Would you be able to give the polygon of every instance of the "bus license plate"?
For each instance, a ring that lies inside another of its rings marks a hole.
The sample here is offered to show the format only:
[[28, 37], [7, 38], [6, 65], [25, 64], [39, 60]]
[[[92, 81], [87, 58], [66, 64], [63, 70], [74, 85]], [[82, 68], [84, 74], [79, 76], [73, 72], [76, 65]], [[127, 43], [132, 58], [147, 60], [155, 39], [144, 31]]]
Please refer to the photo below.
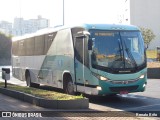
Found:
[[121, 96], [123, 94], [128, 94], [128, 91], [120, 91]]

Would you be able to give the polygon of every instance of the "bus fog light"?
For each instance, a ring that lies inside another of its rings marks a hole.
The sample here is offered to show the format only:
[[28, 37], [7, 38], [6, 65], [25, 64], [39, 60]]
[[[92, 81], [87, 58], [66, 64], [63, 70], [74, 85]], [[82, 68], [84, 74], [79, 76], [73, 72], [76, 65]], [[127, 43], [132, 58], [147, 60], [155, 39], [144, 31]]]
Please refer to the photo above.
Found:
[[143, 89], [146, 85], [145, 83], [143, 86]]
[[99, 86], [97, 86], [97, 90], [101, 90], [103, 89]]

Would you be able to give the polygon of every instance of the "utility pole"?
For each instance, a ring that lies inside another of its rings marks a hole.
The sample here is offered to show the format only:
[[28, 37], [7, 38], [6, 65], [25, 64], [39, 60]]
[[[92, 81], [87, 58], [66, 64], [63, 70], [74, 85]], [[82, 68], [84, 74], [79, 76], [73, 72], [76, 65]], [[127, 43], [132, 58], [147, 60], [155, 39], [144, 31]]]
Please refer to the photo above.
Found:
[[64, 0], [63, 1], [63, 27], [64, 25]]

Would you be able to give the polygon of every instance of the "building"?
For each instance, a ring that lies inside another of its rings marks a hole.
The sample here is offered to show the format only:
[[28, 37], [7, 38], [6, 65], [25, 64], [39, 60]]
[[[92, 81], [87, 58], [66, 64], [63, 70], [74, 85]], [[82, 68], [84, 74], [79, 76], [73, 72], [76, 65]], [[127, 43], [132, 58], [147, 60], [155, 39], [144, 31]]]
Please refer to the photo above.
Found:
[[15, 18], [14, 21], [13, 25], [13, 29], [12, 34], [16, 36], [19, 36], [25, 34], [24, 26], [25, 22], [24, 24], [24, 19], [22, 18]]
[[16, 18], [14, 19], [13, 30], [13, 35], [16, 36], [20, 36], [26, 34], [33, 33], [41, 29], [43, 29], [49, 27], [49, 20], [41, 17], [42, 16], [38, 16], [38, 17], [37, 19], [33, 19], [25, 20], [22, 18]]
[[38, 16], [37, 23], [38, 21], [38, 30], [41, 29], [47, 28], [46, 27], [46, 26], [49, 27], [50, 25], [49, 20], [46, 19], [41, 17], [42, 16]]
[[12, 23], [10, 23], [6, 21], [1, 21], [0, 24], [0, 32], [7, 34], [12, 34]]
[[143, 27], [151, 29], [156, 36], [154, 40], [150, 42], [152, 43], [149, 45], [149, 49], [154, 49], [159, 45], [160, 47], [160, 11], [159, 13], [160, 9], [160, 0], [130, 0], [130, 24], [137, 25], [135, 26]]

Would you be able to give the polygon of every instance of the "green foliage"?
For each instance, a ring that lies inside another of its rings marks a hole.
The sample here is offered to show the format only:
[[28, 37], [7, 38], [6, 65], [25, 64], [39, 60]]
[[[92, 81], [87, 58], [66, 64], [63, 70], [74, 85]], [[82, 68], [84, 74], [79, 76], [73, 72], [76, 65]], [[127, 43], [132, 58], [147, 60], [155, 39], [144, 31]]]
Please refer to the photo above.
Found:
[[151, 29], [147, 28], [140, 27], [140, 29], [142, 33], [144, 41], [144, 44], [145, 42], [147, 49], [149, 45], [152, 40], [156, 37]]
[[[19, 91], [25, 93], [30, 94], [37, 97], [40, 97], [51, 100], [72, 100], [85, 98], [82, 96], [74, 96], [70, 95], [57, 92], [53, 91], [44, 90], [30, 87], [19, 86], [11, 84], [8, 83], [7, 86], [8, 89]], [[4, 87], [4, 83], [2, 82], [0, 82], [0, 87]]]
[[2, 33], [0, 33], [0, 65], [7, 65], [11, 63], [10, 60], [11, 62], [11, 44], [12, 44], [11, 40], [11, 36], [8, 36]]

